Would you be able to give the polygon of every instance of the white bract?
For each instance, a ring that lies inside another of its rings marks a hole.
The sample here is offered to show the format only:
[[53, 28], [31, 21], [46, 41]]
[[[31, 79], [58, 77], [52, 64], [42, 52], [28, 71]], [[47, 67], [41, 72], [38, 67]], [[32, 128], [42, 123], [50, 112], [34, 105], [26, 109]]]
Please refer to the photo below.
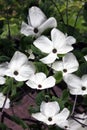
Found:
[[32, 75], [26, 83], [28, 86], [34, 89], [41, 89], [39, 90], [44, 89], [50, 88], [54, 86], [56, 81], [54, 77], [52, 76], [46, 77], [46, 74], [45, 74], [41, 72], [39, 73], [35, 73], [37, 74]]
[[48, 28], [52, 28], [57, 26], [57, 22], [55, 18], [51, 17], [48, 19], [47, 19], [45, 15], [41, 10], [41, 9], [35, 6], [34, 6], [29, 9], [28, 20], [28, 24], [27, 24], [24, 22], [22, 22], [21, 31], [21, 33], [27, 36], [31, 35], [36, 36], [40, 36], [41, 33]]
[[55, 124], [61, 127], [62, 125], [63, 122], [64, 124], [65, 120], [66, 122], [69, 115], [69, 110], [66, 108], [64, 108], [60, 113], [60, 108], [58, 103], [55, 101], [52, 102], [49, 102], [45, 103], [47, 102], [42, 102], [40, 108], [40, 112], [36, 113], [33, 113], [32, 116], [33, 117], [38, 120], [47, 124], [47, 125], [51, 125]]
[[67, 53], [62, 59], [62, 61], [57, 61], [52, 64], [52, 68], [56, 71], [62, 71], [63, 75], [64, 76], [65, 76], [70, 73], [72, 73], [78, 70], [79, 64], [76, 58], [73, 54], [74, 53]]
[[84, 57], [87, 62], [87, 55], [84, 56]]
[[25, 50], [25, 53], [26, 51], [29, 55], [28, 59], [35, 59], [35, 55], [34, 55], [32, 50], [30, 48], [29, 50]]
[[[87, 127], [84, 126], [83, 128], [82, 125], [80, 123], [87, 125], [87, 115], [86, 115], [83, 113], [83, 114], [77, 114], [75, 115], [76, 118], [75, 118], [77, 121], [75, 121], [74, 119], [70, 119], [68, 120], [69, 121], [69, 129], [68, 130], [87, 130]], [[79, 121], [78, 123], [77, 121]], [[80, 122], [80, 123], [79, 123]]]
[[74, 95], [86, 95], [87, 93], [87, 75], [83, 75], [81, 78], [73, 74], [69, 74], [65, 76], [64, 79], [64, 80], [68, 86], [69, 89], [71, 94]]
[[[0, 92], [0, 108], [2, 108], [4, 103], [5, 102], [5, 106], [3, 107], [7, 109], [10, 107], [10, 99], [8, 97], [7, 100], [6, 97], [3, 95], [4, 94]], [[6, 103], [5, 100], [5, 98], [6, 100]]]
[[0, 85], [1, 85], [5, 84], [6, 80], [4, 77], [7, 69], [8, 63], [7, 62], [5, 63], [0, 64]]
[[8, 68], [6, 72], [6, 75], [14, 78], [15, 80], [20, 81], [24, 81], [28, 80], [31, 75], [35, 73], [35, 69], [34, 65], [30, 62], [28, 60], [27, 56], [24, 54], [18, 51], [16, 51], [13, 56], [10, 62], [9, 64], [8, 62]]
[[51, 35], [51, 40], [49, 40], [46, 36], [42, 36], [37, 39], [34, 41], [34, 45], [43, 52], [48, 54], [47, 56], [39, 60], [46, 64], [48, 64], [52, 63], [58, 58], [58, 54], [65, 54], [71, 51], [72, 49], [73, 51], [72, 43], [73, 45], [76, 41], [76, 40], [75, 38], [71, 36], [67, 36], [62, 33], [62, 32], [55, 28], [53, 30], [52, 28]]

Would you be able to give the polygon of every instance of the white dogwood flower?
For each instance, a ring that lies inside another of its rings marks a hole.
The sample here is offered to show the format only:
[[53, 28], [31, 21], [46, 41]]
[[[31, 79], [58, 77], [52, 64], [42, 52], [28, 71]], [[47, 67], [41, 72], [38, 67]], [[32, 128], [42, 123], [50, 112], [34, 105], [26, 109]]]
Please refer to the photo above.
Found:
[[84, 57], [87, 62], [87, 55], [84, 56]]
[[4, 94], [0, 92], [0, 108], [2, 108], [4, 103], [5, 101], [5, 104], [4, 108], [8, 109], [10, 106], [10, 99], [8, 98], [6, 99], [6, 103], [5, 100], [6, 97], [3, 95]]
[[52, 28], [51, 35], [51, 40], [49, 40], [46, 36], [42, 36], [37, 39], [34, 41], [34, 45], [43, 52], [48, 54], [47, 56], [39, 60], [46, 64], [48, 64], [52, 63], [58, 58], [58, 54], [65, 54], [71, 51], [72, 49], [73, 51], [72, 43], [73, 45], [76, 41], [76, 40], [75, 38], [71, 36], [67, 36], [62, 33], [62, 32], [55, 28], [53, 30]]
[[9, 64], [8, 62], [8, 68], [6, 72], [6, 75], [14, 78], [15, 80], [20, 81], [24, 81], [28, 80], [31, 75], [35, 73], [35, 69], [34, 65], [30, 62], [28, 60], [27, 56], [24, 54], [18, 51], [16, 51], [13, 56], [10, 62]]
[[[75, 115], [75, 119], [78, 120], [76, 121], [74, 119], [70, 119], [68, 121], [69, 122], [69, 129], [68, 130], [87, 130], [87, 127], [83, 126], [80, 123], [87, 125], [87, 115], [85, 115], [85, 113], [82, 114], [77, 114]], [[79, 123], [79, 122], [81, 122]], [[79, 121], [79, 122], [78, 121]]]
[[64, 76], [65, 76], [70, 73], [72, 73], [78, 70], [79, 64], [76, 58], [73, 54], [74, 53], [67, 53], [62, 59], [62, 61], [57, 61], [52, 64], [52, 68], [56, 71], [62, 71], [63, 75]]
[[33, 117], [38, 120], [47, 124], [47, 125], [51, 125], [56, 124], [62, 126], [59, 124], [61, 124], [66, 121], [69, 115], [69, 110], [66, 108], [64, 108], [60, 113], [60, 108], [58, 103], [56, 101], [50, 102], [44, 102], [44, 100], [41, 104], [40, 108], [40, 112], [36, 113], [33, 113], [32, 116]]
[[41, 33], [48, 28], [52, 28], [57, 26], [57, 22], [55, 18], [54, 17], [50, 17], [48, 20], [45, 15], [41, 10], [41, 9], [35, 6], [34, 6], [29, 9], [28, 20], [28, 24], [27, 24], [24, 22], [22, 22], [21, 31], [21, 33], [27, 36], [31, 35], [36, 36], [40, 36]]
[[52, 76], [46, 77], [46, 74], [45, 74], [41, 72], [39, 73], [35, 73], [37, 74], [32, 75], [26, 83], [28, 86], [34, 89], [41, 89], [39, 90], [44, 89], [50, 88], [54, 86], [56, 81], [54, 77]]
[[0, 64], [0, 85], [1, 85], [5, 84], [6, 80], [4, 77], [5, 75], [5, 73], [7, 69], [8, 63], [7, 62], [5, 63]]
[[87, 93], [87, 75], [83, 75], [81, 78], [73, 74], [69, 74], [64, 77], [64, 81], [65, 81], [69, 89], [71, 94], [74, 95], [86, 95]]

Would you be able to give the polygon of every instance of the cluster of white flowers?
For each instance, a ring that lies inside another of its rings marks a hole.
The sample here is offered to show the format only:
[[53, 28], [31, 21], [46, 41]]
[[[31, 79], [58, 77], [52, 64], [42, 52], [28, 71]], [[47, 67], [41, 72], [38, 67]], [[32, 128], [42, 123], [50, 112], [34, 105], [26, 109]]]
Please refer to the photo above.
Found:
[[[21, 33], [25, 35], [25, 36], [29, 36], [31, 35], [36, 37], [37, 39], [33, 42], [34, 46], [38, 48], [42, 53], [46, 53], [47, 56], [38, 60], [42, 62], [52, 69], [54, 73], [58, 71], [61, 71], [63, 75], [63, 79], [67, 85], [67, 86], [69, 90], [72, 95], [86, 95], [87, 93], [87, 75], [83, 75], [82, 78], [79, 77], [72, 73], [78, 70], [79, 66], [79, 64], [75, 56], [71, 51], [75, 48], [71, 45], [76, 43], [76, 39], [72, 36], [67, 36], [67, 34], [63, 34], [61, 31], [56, 28], [57, 27], [57, 23], [56, 19], [52, 17], [48, 19], [47, 19], [45, 15], [39, 8], [34, 6], [29, 9], [28, 21], [28, 25], [24, 22], [22, 22], [21, 31]], [[54, 87], [56, 83], [56, 79], [51, 75], [52, 76], [47, 76], [45, 73], [41, 72], [36, 73], [36, 69], [35, 66], [33, 62], [29, 61], [29, 59], [35, 59], [35, 57], [32, 52], [33, 51], [29, 49], [30, 57], [28, 57], [23, 53], [19, 51], [16, 51], [13, 56], [10, 62], [7, 62], [0, 65], [0, 83], [1, 85], [5, 84], [6, 80], [4, 76], [7, 76], [13, 78], [17, 81], [26, 81], [26, 85], [33, 89], [38, 89], [40, 90], [49, 88]], [[77, 129], [83, 130], [87, 130], [86, 129], [82, 127], [79, 123], [72, 119], [68, 119], [70, 112], [67, 108], [64, 108], [61, 112], [58, 102], [54, 101], [55, 102], [47, 102], [47, 103], [43, 101], [41, 104], [40, 108], [40, 112], [32, 114], [32, 117], [49, 125], [51, 125], [55, 124], [64, 129], [73, 130], [79, 130]], [[44, 36], [39, 36], [48, 28], [53, 28], [51, 31], [51, 41], [48, 37]], [[1, 92], [0, 108], [1, 108], [5, 97], [4, 97]], [[77, 115], [77, 117], [82, 117], [85, 119], [82, 123], [86, 122], [86, 115]], [[5, 108], [9, 108], [9, 99], [7, 99], [7, 104]], [[60, 60], [60, 54], [63, 54], [62, 60]], [[85, 56], [86, 61], [87, 60], [87, 56]]]

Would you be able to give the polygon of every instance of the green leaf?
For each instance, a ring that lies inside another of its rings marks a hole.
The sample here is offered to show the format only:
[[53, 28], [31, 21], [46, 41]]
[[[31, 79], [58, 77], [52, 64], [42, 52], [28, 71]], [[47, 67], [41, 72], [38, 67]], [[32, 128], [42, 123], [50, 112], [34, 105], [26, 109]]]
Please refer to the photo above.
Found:
[[63, 72], [59, 71], [54, 74], [54, 78], [56, 79], [56, 83], [60, 83], [62, 81], [63, 77], [62, 73]]
[[77, 72], [76, 73], [77, 75], [81, 77], [82, 76], [85, 74], [87, 74], [87, 62], [86, 62], [82, 64], [81, 64]]
[[38, 72], [42, 72], [46, 74], [47, 76], [49, 72], [47, 66], [48, 65], [46, 65], [41, 62], [36, 62], [34, 63], [35, 65], [37, 73]]
[[65, 90], [63, 90], [62, 96], [59, 98], [58, 98], [54, 96], [52, 97], [52, 101], [57, 101], [59, 103], [61, 110], [64, 108], [66, 103], [68, 102], [69, 98], [69, 93], [66, 88]]
[[18, 124], [18, 125], [22, 126], [22, 127], [24, 130], [28, 128], [27, 124], [22, 120], [18, 117], [16, 116], [11, 116], [11, 120]]
[[13, 130], [9, 128], [3, 123], [0, 123], [0, 130]]
[[35, 107], [34, 106], [30, 106], [29, 108], [29, 112], [30, 114], [39, 112], [40, 111], [40, 107], [39, 106]]
[[0, 56], [0, 62], [4, 62], [9, 60], [10, 58], [6, 56]]
[[64, 130], [62, 129], [57, 126], [49, 126], [49, 129], [47, 130]]
[[42, 91], [38, 93], [36, 97], [36, 103], [37, 105], [41, 105], [42, 101], [46, 100], [45, 99], [45, 95], [44, 91]]
[[34, 54], [41, 56], [42, 54], [42, 53], [39, 49], [32, 45], [31, 44], [31, 48]]

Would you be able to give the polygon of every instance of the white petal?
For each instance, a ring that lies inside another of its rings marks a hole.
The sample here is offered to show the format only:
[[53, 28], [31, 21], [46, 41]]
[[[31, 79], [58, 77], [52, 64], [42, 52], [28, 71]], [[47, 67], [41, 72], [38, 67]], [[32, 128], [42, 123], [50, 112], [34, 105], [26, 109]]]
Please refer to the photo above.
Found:
[[72, 36], [68, 36], [66, 39], [66, 44], [71, 45], [75, 43], [76, 43], [76, 39]]
[[57, 125], [59, 123], [60, 124], [62, 122], [66, 121], [69, 116], [70, 112], [67, 108], [64, 108], [60, 113], [56, 115]]
[[44, 73], [40, 72], [41, 73], [37, 73], [31, 76], [29, 79], [34, 82], [38, 85], [38, 84], [42, 84], [42, 82], [46, 79], [46, 75]]
[[31, 117], [35, 117], [34, 118], [47, 124], [48, 125], [52, 125], [56, 123], [53, 121], [49, 121], [47, 117], [41, 113], [36, 113], [31, 115], [33, 116]]
[[8, 62], [7, 62], [0, 64], [0, 76], [4, 76], [8, 68]]
[[34, 6], [30, 8], [29, 11], [29, 15], [31, 24], [33, 27], [37, 27], [41, 25], [46, 19], [46, 17], [44, 13], [42, 12], [40, 8]]
[[85, 86], [87, 89], [87, 74], [85, 75], [83, 75], [82, 78], [82, 86]]
[[54, 42], [54, 47], [60, 46], [59, 47], [63, 45], [65, 40], [65, 35], [59, 30], [55, 28], [53, 29], [52, 29], [51, 33], [51, 37], [53, 44]]
[[51, 76], [47, 78], [43, 81], [42, 86], [44, 89], [47, 88], [55, 87], [54, 86], [56, 81], [54, 77], [52, 76]]
[[30, 62], [26, 63], [28, 64], [24, 64], [23, 67], [22, 65], [18, 71], [19, 74], [16, 76], [14, 74], [15, 79], [19, 81], [25, 81], [29, 79], [29, 77], [35, 73], [35, 69], [34, 65]]
[[[66, 121], [59, 122], [55, 124], [57, 125], [61, 128], [67, 130], [69, 130], [69, 124], [68, 120], [64, 120]], [[67, 128], [66, 129], [66, 127], [67, 127]], [[71, 129], [70, 128], [70, 130], [71, 130]], [[74, 130], [74, 129], [73, 128], [73, 130]]]
[[69, 74], [64, 77], [64, 81], [65, 81], [67, 85], [71, 86], [73, 88], [78, 88], [76, 89], [81, 88], [81, 79], [77, 76], [73, 74]]
[[24, 76], [29, 78], [31, 75], [35, 73], [35, 65], [34, 67], [33, 63], [29, 62], [28, 63], [23, 65], [20, 69], [19, 71], [20, 75]]
[[[0, 93], [0, 108], [2, 108], [6, 98], [3, 94], [4, 93]], [[7, 98], [4, 108], [8, 109], [10, 106], [10, 102], [9, 98]]]
[[84, 57], [87, 62], [87, 55], [84, 56]]
[[9, 107], [10, 109], [10, 100], [11, 99], [7, 98], [6, 103], [4, 108], [8, 109]]
[[38, 87], [36, 83], [30, 80], [29, 80], [26, 82], [27, 86], [28, 86], [33, 89], [37, 89]]
[[66, 54], [63, 58], [64, 69], [67, 69], [68, 73], [70, 73], [74, 72], [78, 69], [79, 65], [79, 64], [76, 58], [73, 54], [74, 53], [70, 53]]
[[35, 40], [33, 44], [39, 49], [43, 52], [46, 53], [50, 53], [51, 52], [53, 48], [53, 44], [52, 43], [47, 37], [43, 36], [40, 37], [36, 40]]
[[32, 36], [36, 35], [35, 34], [33, 30], [33, 27], [32, 27], [28, 25], [24, 22], [22, 22], [21, 29], [21, 33], [25, 35], [26, 36], [34, 35]]
[[52, 68], [56, 71], [62, 71], [63, 69], [63, 62], [61, 61], [57, 61], [52, 64]]
[[32, 116], [33, 117], [38, 120], [43, 122], [48, 119], [43, 115], [43, 114], [39, 112], [40, 113], [33, 113]]
[[5, 83], [6, 79], [5, 78], [0, 76], [0, 85], [6, 84]]
[[50, 64], [54, 62], [56, 60], [57, 56], [57, 54], [51, 53], [49, 55], [39, 60], [42, 62], [46, 64]]
[[26, 84], [32, 88], [38, 89], [44, 89], [43, 86], [40, 88], [38, 86], [38, 85], [42, 85], [42, 84], [46, 78], [46, 75], [43, 73], [36, 73], [36, 74], [31, 76], [29, 79], [29, 80]]
[[48, 117], [52, 117], [56, 115], [59, 111], [60, 109], [59, 104], [55, 101], [53, 102], [47, 102], [49, 103], [43, 102], [41, 103], [40, 110], [42, 114]]
[[40, 33], [44, 32], [47, 28], [52, 28], [57, 26], [57, 22], [55, 18], [54, 17], [50, 17], [52, 18], [47, 19], [44, 23], [40, 25], [38, 29], [39, 29]]
[[[68, 130], [83, 130], [79, 128], [81, 128], [81, 124], [80, 124], [74, 120], [72, 119], [67, 120], [69, 121], [69, 123], [70, 129]], [[84, 128], [84, 130], [85, 130], [85, 129]]]
[[18, 51], [16, 51], [13, 56], [8, 66], [8, 67], [13, 69], [14, 68], [20, 68], [24, 63], [28, 62], [28, 60], [26, 55]]
[[64, 45], [66, 44], [62, 45], [61, 43], [61, 47], [59, 44], [57, 47], [58, 54], [65, 54], [73, 50], [73, 47], [68, 45]]

